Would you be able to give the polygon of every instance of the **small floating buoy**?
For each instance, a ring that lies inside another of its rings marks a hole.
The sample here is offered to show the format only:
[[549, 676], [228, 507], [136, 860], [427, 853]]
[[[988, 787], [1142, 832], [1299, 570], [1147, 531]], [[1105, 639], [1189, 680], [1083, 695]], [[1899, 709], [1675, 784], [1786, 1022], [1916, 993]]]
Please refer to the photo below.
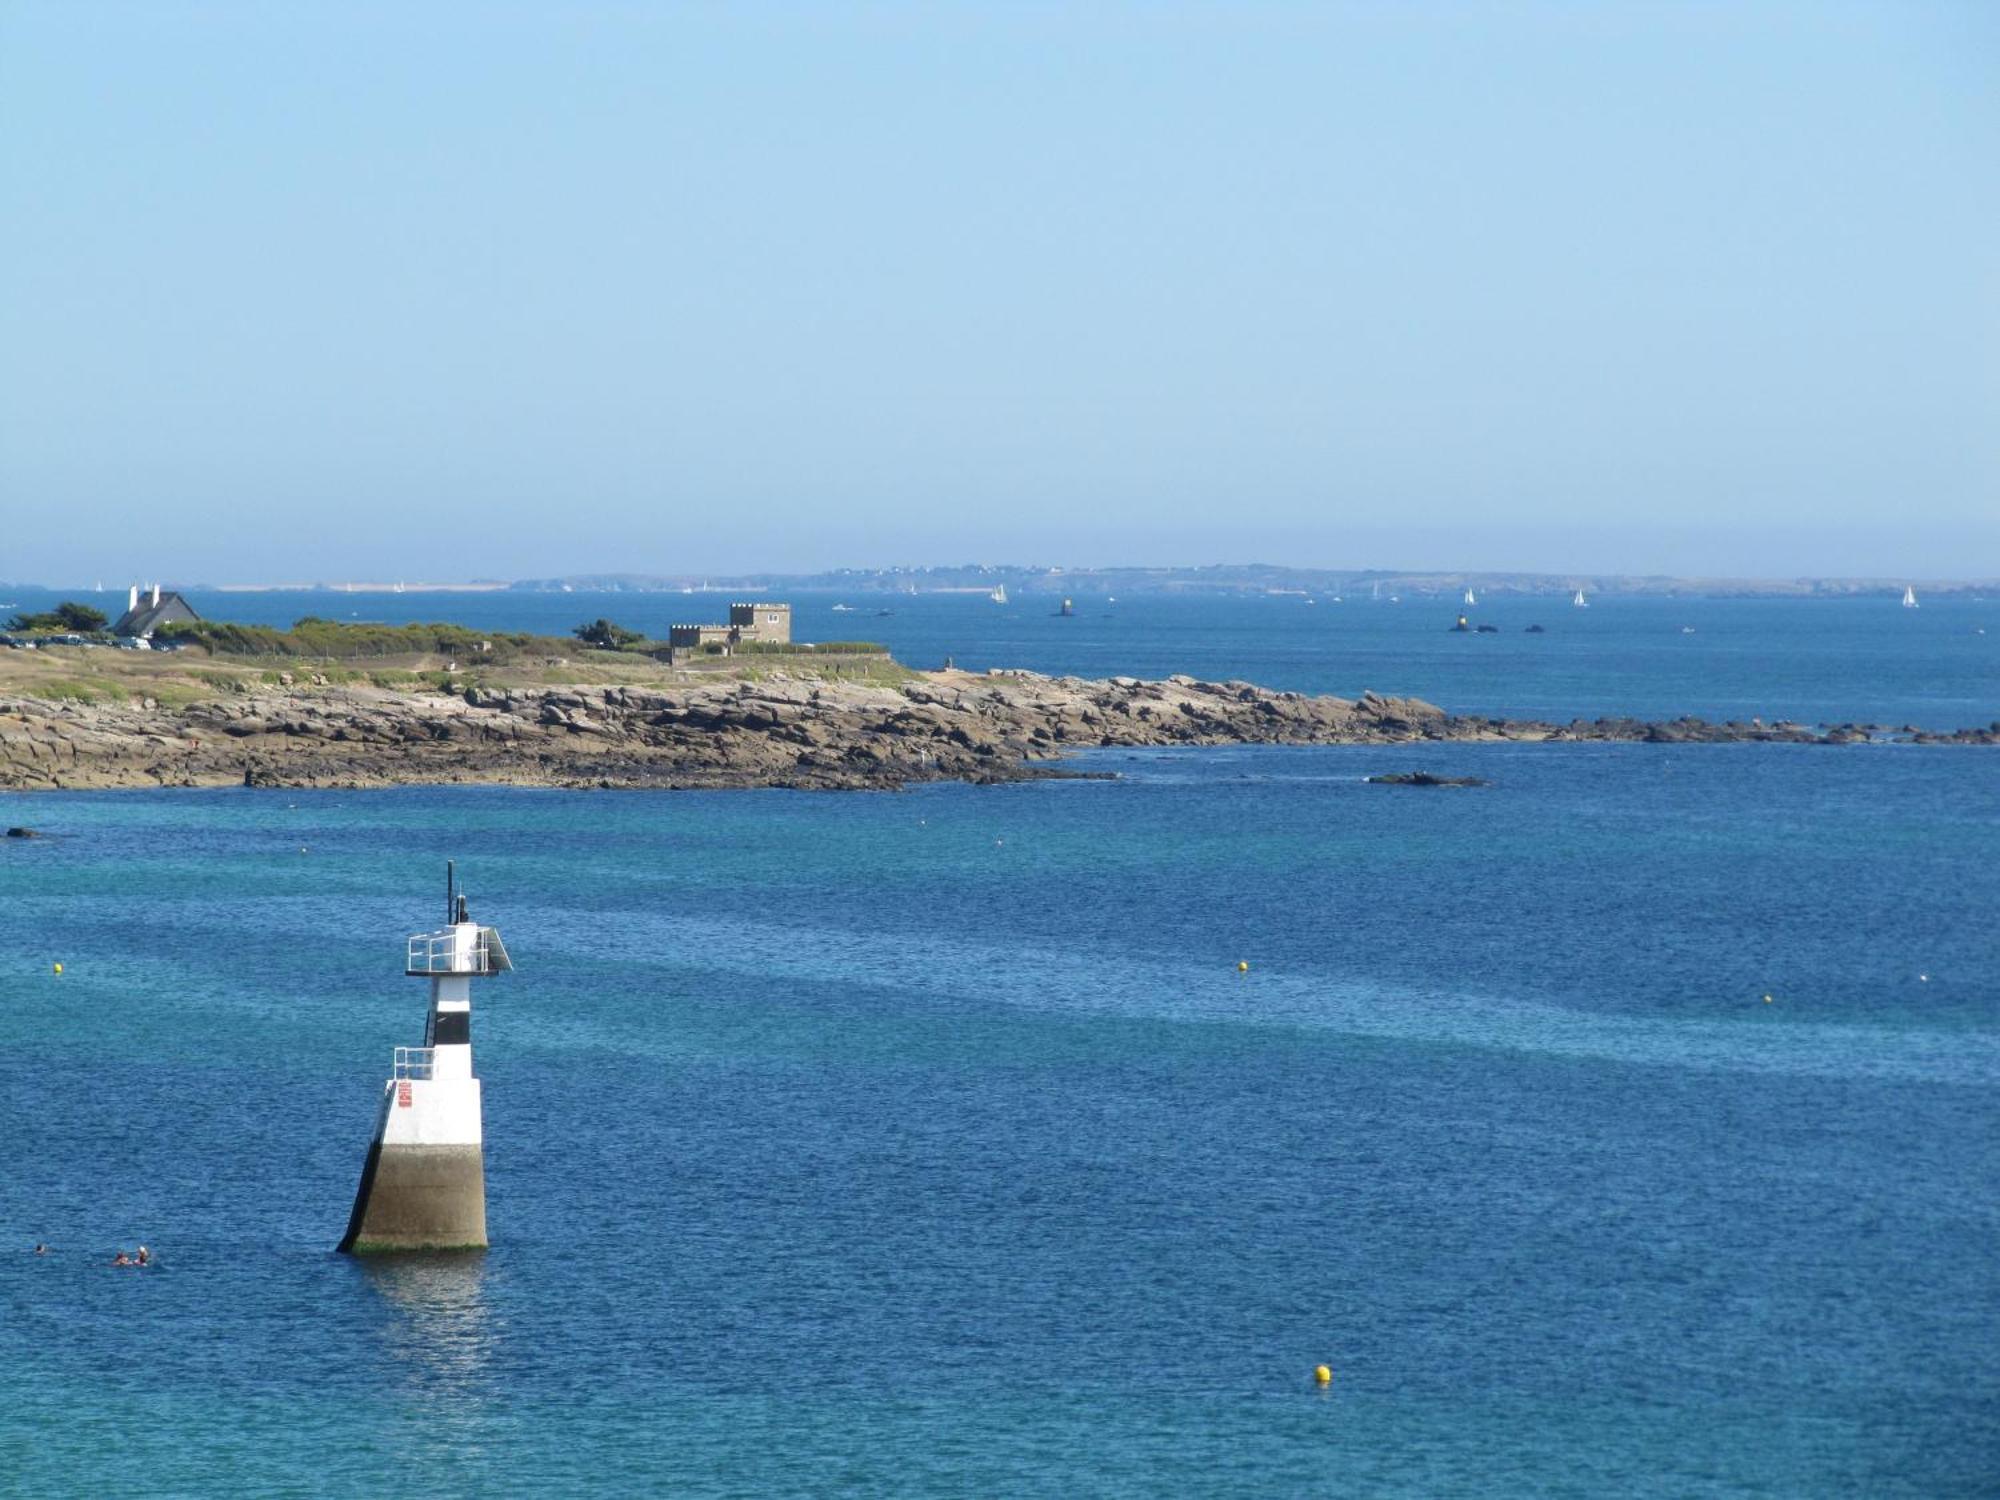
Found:
[[57, 962], [52, 965], [53, 974], [59, 976], [64, 972], [63, 963]]
[[1314, 1378], [1317, 1385], [1324, 1386], [1330, 1384], [1332, 1373], [1329, 1366], [1323, 1363], [1316, 1366], [1314, 1370]]
[[1763, 1003], [1769, 1004], [1773, 1003], [1773, 996], [1769, 994], [1763, 995]]
[[1920, 982], [1928, 982], [1930, 977], [1927, 973], [1920, 973], [1918, 976]]
[[1240, 961], [1237, 965], [1237, 971], [1240, 973], [1248, 972], [1250, 967], [1247, 961]]

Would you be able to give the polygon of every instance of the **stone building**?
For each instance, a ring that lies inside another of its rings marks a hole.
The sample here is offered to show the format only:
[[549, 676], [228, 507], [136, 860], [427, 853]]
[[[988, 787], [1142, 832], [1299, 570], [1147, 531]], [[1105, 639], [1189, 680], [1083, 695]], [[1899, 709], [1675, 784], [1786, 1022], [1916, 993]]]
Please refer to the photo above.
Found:
[[670, 627], [668, 638], [669, 660], [698, 653], [728, 654], [745, 642], [789, 643], [791, 639], [791, 606], [786, 603], [755, 602], [730, 605], [728, 624], [677, 624]]
[[733, 603], [730, 608], [730, 623], [733, 639], [785, 643], [791, 642], [791, 606], [786, 603]]

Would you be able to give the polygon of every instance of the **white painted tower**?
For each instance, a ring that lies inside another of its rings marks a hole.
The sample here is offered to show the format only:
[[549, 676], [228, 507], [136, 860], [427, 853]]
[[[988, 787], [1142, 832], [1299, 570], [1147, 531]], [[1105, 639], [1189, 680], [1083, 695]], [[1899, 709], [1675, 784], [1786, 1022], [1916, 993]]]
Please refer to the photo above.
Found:
[[470, 1029], [472, 980], [508, 971], [512, 967], [497, 930], [471, 921], [448, 864], [447, 926], [408, 939], [406, 974], [430, 980], [430, 1000], [424, 1047], [397, 1047], [348, 1227], [338, 1250], [353, 1253], [486, 1247], [480, 1082], [473, 1074]]

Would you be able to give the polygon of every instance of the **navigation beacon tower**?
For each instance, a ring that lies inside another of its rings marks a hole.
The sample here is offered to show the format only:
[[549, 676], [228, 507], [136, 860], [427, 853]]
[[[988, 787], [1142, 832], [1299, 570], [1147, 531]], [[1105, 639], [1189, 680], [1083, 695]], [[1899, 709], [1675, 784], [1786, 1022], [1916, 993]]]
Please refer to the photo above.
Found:
[[447, 926], [408, 939], [406, 974], [431, 980], [424, 1047], [397, 1047], [347, 1229], [337, 1249], [342, 1253], [479, 1248], [487, 1246], [484, 1191], [480, 1082], [473, 1074], [470, 1038], [471, 980], [509, 971], [511, 964], [497, 929], [472, 922], [447, 864]]

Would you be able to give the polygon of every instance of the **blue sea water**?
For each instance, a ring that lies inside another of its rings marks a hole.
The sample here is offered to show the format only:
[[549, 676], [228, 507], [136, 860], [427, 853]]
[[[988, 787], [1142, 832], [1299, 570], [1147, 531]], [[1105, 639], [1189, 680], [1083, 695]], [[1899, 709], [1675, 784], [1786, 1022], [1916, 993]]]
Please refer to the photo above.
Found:
[[[1096, 752], [1118, 779], [882, 794], [214, 791], [0, 796], [0, 819], [52, 835], [0, 846], [0, 1491], [57, 1494], [1685, 1495], [1978, 1495], [2000, 1488], [1999, 1018], [1993, 974], [2000, 765], [1988, 750], [1879, 746], [1454, 746]], [[448, 856], [519, 965], [476, 995], [493, 1248], [483, 1256], [357, 1261], [335, 1255], [392, 1045], [419, 1039], [422, 987], [399, 977], [402, 935], [433, 923]], [[1715, 692], [1787, 681], [1840, 717], [1915, 718], [1902, 704], [1990, 703], [1984, 659], [1933, 661], [1905, 643], [1893, 660], [1782, 649]], [[1187, 660], [1164, 625], [1129, 654], [1048, 665], [1276, 678], [1295, 646], [1241, 628], [1235, 668]], [[1614, 706], [1665, 697], [1643, 660], [1607, 648], [1569, 661], [1580, 694]], [[1489, 788], [1432, 793], [1366, 785], [1369, 772], [1416, 767], [1489, 778]], [[144, 1273], [106, 1264], [142, 1240], [159, 1256]], [[1413, 671], [1459, 671], [1426, 647]]]

